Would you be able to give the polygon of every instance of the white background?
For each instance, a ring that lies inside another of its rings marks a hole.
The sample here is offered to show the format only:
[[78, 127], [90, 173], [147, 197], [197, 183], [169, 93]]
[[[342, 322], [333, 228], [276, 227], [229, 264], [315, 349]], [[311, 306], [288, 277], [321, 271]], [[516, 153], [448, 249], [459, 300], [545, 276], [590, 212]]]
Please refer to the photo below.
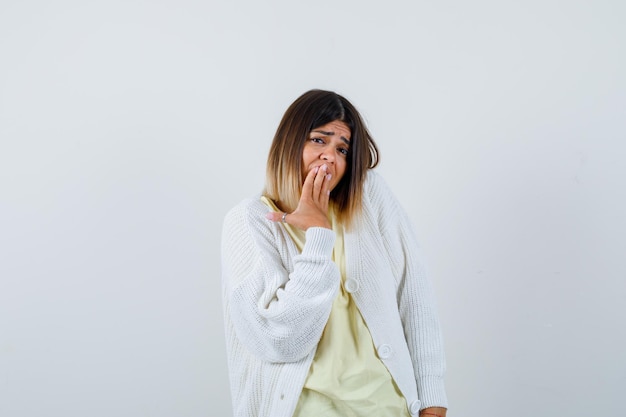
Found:
[[447, 345], [449, 417], [621, 415], [626, 380], [626, 334], [624, 327], [626, 288], [626, 4], [622, 1], [318, 1], [228, 2], [180, 0], [38, 1], [1, 0], [0, 7], [0, 417], [118, 417], [227, 416], [231, 412], [221, 314], [219, 241], [223, 214], [238, 201], [261, 191], [268, 145], [283, 112], [294, 99], [309, 88], [332, 89], [344, 95], [361, 110], [382, 151], [381, 172], [409, 212], [430, 260]]

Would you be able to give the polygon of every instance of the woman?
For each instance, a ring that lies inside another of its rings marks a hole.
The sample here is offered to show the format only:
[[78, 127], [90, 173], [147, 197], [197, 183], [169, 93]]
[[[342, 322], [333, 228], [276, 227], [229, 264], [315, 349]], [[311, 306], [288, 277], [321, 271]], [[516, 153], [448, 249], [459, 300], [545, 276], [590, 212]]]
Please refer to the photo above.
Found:
[[378, 151], [358, 112], [345, 98], [332, 92], [313, 90], [302, 95], [287, 110], [276, 132], [268, 159], [264, 194], [243, 201], [228, 213], [224, 222], [222, 247], [224, 312], [233, 405], [235, 416], [307, 417], [312, 416], [445, 416], [447, 403], [443, 382], [445, 363], [438, 321], [432, 291], [409, 219], [380, 177], [371, 170], [378, 164]]

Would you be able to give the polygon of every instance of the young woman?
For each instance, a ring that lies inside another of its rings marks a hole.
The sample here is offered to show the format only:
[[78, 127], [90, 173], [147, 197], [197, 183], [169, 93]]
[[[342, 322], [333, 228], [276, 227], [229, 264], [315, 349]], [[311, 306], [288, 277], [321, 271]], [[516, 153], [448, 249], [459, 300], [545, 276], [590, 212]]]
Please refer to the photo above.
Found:
[[233, 408], [236, 417], [286, 417], [445, 416], [447, 404], [443, 380], [445, 359], [432, 290], [410, 221], [382, 179], [372, 169], [378, 164], [378, 150], [356, 109], [343, 97], [333, 92], [314, 90], [302, 95], [288, 108], [278, 128], [269, 152], [264, 193], [239, 204], [228, 213], [224, 221], [222, 248], [224, 313]]

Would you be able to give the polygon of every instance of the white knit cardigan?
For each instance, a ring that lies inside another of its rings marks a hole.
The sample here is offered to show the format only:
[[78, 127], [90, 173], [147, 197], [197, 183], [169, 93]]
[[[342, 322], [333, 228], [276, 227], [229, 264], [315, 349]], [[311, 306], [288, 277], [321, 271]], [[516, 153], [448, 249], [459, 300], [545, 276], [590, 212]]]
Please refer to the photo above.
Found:
[[[243, 201], [228, 213], [224, 222], [222, 241], [222, 280], [225, 328], [233, 408], [235, 417], [291, 417], [295, 408], [340, 283], [340, 273], [331, 258], [335, 237], [333, 230], [316, 227], [307, 229], [305, 246], [300, 253], [282, 224], [264, 218], [269, 209], [258, 197]], [[363, 211], [352, 230], [345, 233], [346, 284], [368, 327], [378, 354], [406, 399], [410, 414], [417, 415], [420, 409], [434, 406], [447, 407], [443, 378], [445, 367], [444, 352], [432, 289], [411, 222], [379, 175], [369, 170], [364, 187]]]

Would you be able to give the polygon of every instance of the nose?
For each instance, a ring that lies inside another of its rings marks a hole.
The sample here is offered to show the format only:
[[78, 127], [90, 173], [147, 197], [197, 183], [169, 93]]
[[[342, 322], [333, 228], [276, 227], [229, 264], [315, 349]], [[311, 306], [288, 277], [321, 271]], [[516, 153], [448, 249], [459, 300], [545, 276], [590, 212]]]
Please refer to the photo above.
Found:
[[329, 146], [323, 150], [323, 151], [320, 156], [321, 159], [328, 162], [329, 163], [334, 164], [335, 160], [335, 156], [332, 150]]

